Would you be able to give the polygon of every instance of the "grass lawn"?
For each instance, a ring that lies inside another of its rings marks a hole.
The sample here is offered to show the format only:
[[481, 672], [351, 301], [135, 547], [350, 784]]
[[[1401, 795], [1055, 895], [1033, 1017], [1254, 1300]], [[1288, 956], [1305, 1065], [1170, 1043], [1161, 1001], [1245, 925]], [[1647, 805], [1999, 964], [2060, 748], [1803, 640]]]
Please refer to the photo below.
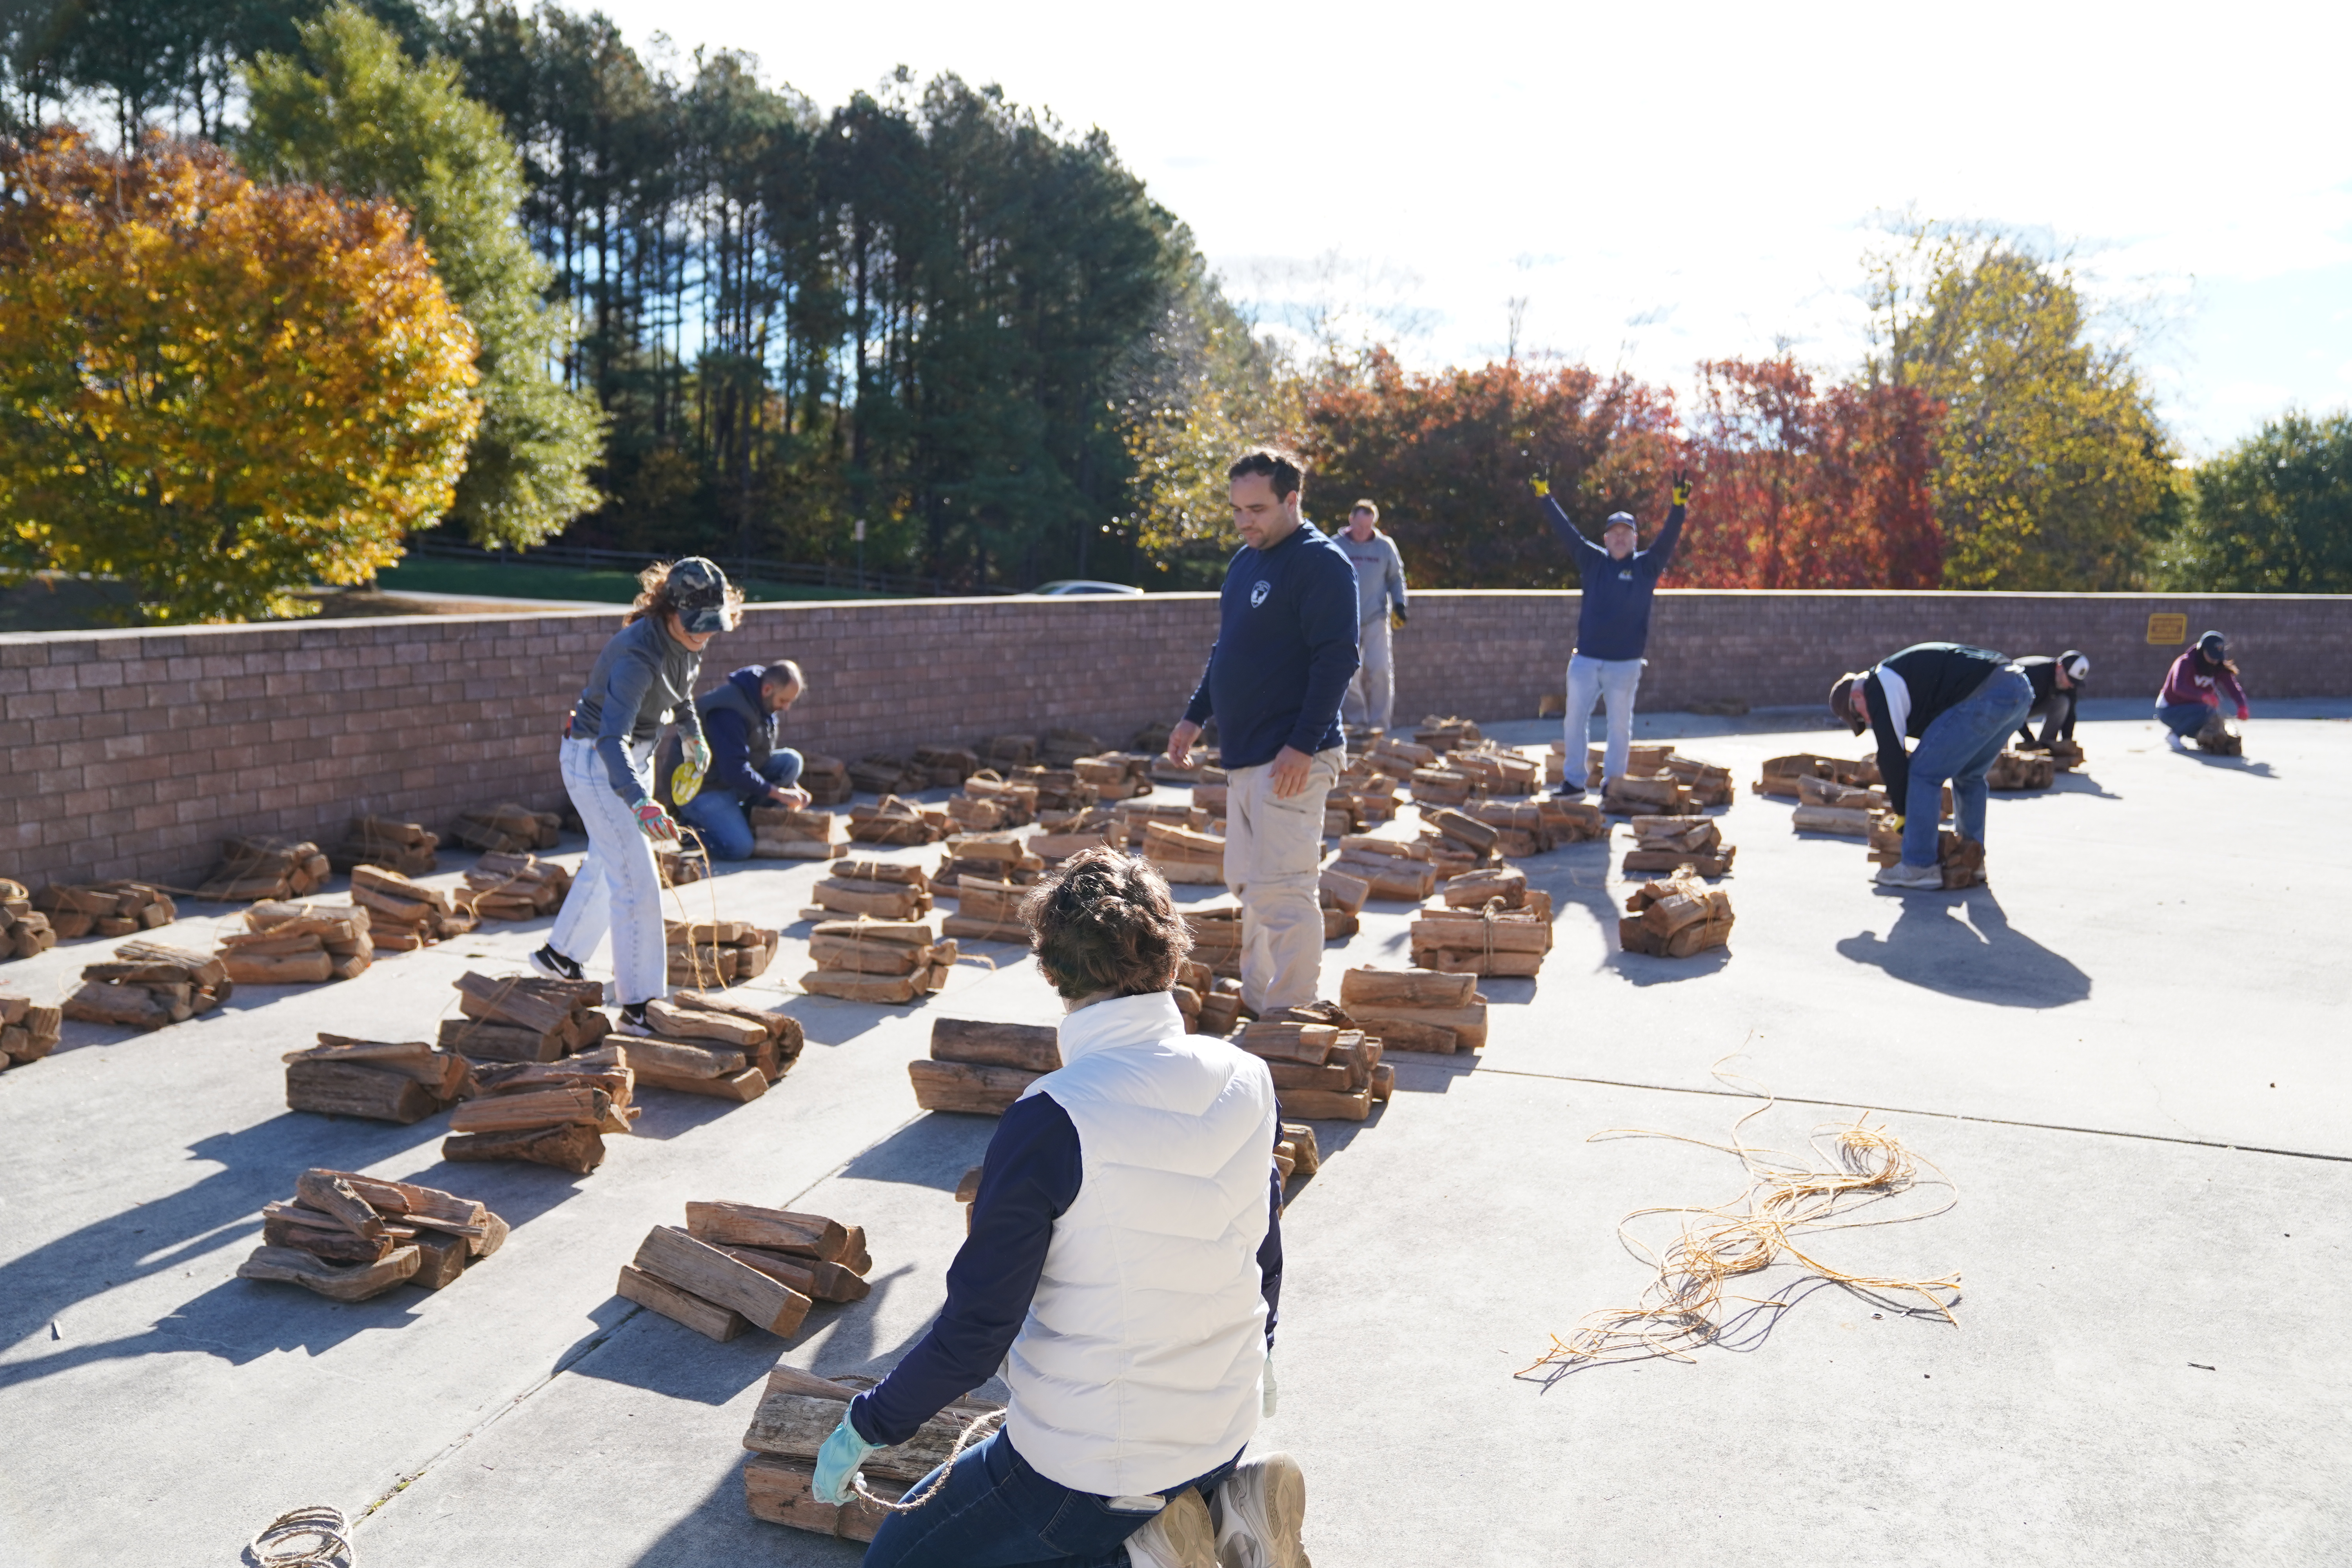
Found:
[[[622, 571], [414, 557], [379, 574], [375, 585], [380, 592], [395, 595], [404, 592], [457, 594], [522, 599], [575, 600], [627, 604], [638, 592], [635, 574]], [[746, 582], [739, 584], [747, 600], [757, 603], [883, 596], [849, 588]]]

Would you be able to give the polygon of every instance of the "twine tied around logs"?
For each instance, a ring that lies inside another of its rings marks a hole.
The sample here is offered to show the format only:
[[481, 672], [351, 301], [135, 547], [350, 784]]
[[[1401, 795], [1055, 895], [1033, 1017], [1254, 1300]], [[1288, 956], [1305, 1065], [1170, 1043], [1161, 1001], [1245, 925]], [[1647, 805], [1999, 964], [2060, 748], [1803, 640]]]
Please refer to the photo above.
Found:
[[357, 1562], [356, 1550], [350, 1538], [351, 1522], [341, 1510], [328, 1505], [313, 1505], [284, 1510], [252, 1539], [247, 1547], [260, 1568], [353, 1568]]
[[853, 1472], [850, 1481], [852, 1490], [860, 1500], [889, 1512], [910, 1512], [927, 1504], [943, 1487], [959, 1458], [980, 1436], [983, 1427], [1003, 1425], [1007, 1412], [1002, 1409], [982, 1413], [963, 1428], [947, 1459], [935, 1470], [928, 1485], [918, 1493], [895, 1502], [882, 1498], [866, 1488], [861, 1473]]

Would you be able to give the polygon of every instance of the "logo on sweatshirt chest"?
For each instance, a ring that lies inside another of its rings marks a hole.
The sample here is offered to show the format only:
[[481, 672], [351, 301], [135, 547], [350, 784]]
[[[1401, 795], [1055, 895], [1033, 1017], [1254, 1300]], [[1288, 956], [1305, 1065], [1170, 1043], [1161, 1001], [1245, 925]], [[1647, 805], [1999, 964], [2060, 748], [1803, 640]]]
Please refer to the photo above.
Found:
[[1271, 592], [1271, 584], [1269, 580], [1261, 579], [1255, 583], [1251, 591], [1249, 602], [1252, 608], [1261, 607]]

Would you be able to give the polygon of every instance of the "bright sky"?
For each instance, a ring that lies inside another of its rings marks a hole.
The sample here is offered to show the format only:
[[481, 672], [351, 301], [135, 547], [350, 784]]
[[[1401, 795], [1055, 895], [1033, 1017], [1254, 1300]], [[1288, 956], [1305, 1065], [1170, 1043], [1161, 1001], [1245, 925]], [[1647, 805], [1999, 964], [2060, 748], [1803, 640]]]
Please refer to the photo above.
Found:
[[1397, 6], [1202, 0], [1176, 8], [900, 0], [885, 6], [752, 5], [709, 0], [614, 0], [604, 7], [641, 50], [658, 30], [677, 48], [735, 47], [827, 108], [904, 62], [921, 78], [950, 69], [1079, 128], [1100, 125], [1160, 201], [1190, 224], [1233, 293], [1274, 320], [1284, 305], [1322, 295], [1417, 327], [1402, 346], [1422, 364], [1482, 360], [1505, 351], [1513, 298], [1525, 299], [1518, 344], [1685, 385], [1698, 359], [1770, 353], [1779, 339], [1809, 361], [1843, 370], [1863, 354], [1860, 258], [1879, 210], [2040, 229], [2076, 245], [2105, 289], [2157, 302], [2171, 327], [2147, 356], [2167, 414], [2193, 454], [2231, 441], [2293, 404], [2321, 411], [2352, 404], [2352, 155], [2342, 68], [2352, 54], [2352, 6], [2317, 3], [2118, 6], [2072, 0], [1932, 6], [1509, 4]]

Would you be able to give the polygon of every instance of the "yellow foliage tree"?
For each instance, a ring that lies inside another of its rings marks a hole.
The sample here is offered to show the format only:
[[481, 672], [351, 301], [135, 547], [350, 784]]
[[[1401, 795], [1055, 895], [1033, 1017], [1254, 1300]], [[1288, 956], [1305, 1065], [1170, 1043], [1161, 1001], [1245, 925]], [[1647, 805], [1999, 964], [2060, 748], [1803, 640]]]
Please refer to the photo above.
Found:
[[296, 591], [307, 583], [357, 584], [397, 559], [403, 532], [431, 524], [448, 509], [478, 419], [474, 334], [446, 296], [404, 211], [384, 203], [348, 203], [310, 185], [257, 186], [215, 146], [152, 137], [128, 156], [97, 151], [72, 129], [56, 128], [29, 144], [0, 142], [0, 564], [117, 576], [136, 584], [142, 618], [163, 623], [308, 614]]

